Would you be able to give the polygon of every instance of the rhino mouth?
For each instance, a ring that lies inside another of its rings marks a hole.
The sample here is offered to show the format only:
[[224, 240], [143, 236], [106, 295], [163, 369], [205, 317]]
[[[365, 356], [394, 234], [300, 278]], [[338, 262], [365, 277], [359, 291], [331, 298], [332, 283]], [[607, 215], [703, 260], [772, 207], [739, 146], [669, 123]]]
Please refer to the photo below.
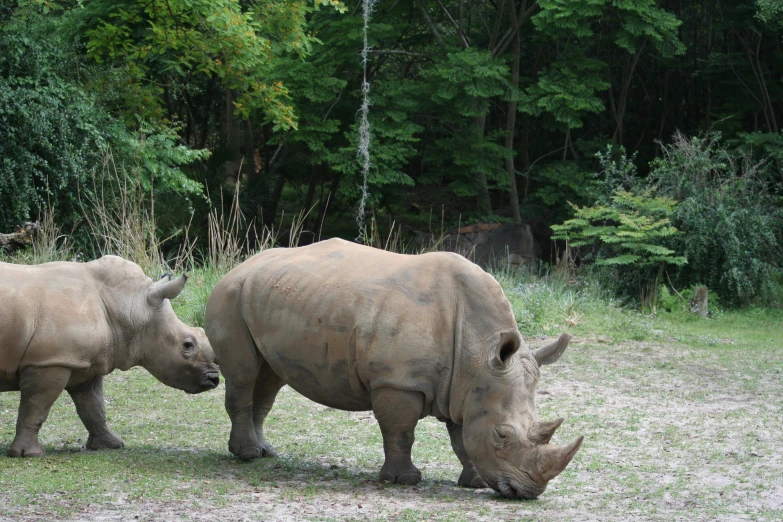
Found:
[[502, 478], [498, 480], [496, 490], [504, 497], [512, 499], [527, 499], [529, 500], [536, 499], [546, 488], [538, 488], [526, 489], [517, 484], [512, 481]]
[[219, 383], [219, 372], [208, 372], [202, 375], [200, 386], [200, 391], [205, 391], [213, 389], [217, 387]]

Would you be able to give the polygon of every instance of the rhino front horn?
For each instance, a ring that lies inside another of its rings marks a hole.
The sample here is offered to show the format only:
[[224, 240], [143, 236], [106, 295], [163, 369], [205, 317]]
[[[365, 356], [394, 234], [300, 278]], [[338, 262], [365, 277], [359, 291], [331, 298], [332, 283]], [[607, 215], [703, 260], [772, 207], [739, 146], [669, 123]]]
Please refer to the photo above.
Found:
[[584, 437], [580, 436], [573, 442], [567, 446], [562, 447], [547, 445], [538, 447], [538, 453], [536, 461], [540, 477], [546, 482], [554, 478], [564, 470], [581, 446]]

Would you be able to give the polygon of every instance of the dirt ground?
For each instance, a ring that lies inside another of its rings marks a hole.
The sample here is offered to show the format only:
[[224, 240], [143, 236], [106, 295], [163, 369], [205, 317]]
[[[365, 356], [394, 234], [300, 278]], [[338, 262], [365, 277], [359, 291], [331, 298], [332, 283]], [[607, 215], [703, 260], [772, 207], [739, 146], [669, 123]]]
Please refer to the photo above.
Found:
[[[378, 520], [783, 520], [783, 351], [776, 347], [753, 349], [738, 346], [730, 339], [711, 339], [702, 348], [679, 344], [677, 340], [612, 344], [599, 337], [576, 340], [558, 363], [544, 368], [536, 402], [542, 419], [566, 418], [553, 442], [564, 444], [578, 435], [585, 435], [583, 447], [564, 473], [550, 483], [548, 490], [536, 501], [507, 501], [489, 489], [472, 490], [455, 487], [460, 468], [449, 447], [445, 427], [431, 418], [420, 422], [413, 456], [425, 479], [416, 488], [383, 484], [375, 480], [382, 460], [379, 433], [370, 413], [337, 412], [308, 401], [289, 389], [284, 389], [275, 408], [278, 417], [270, 419], [268, 437], [280, 449], [281, 457], [240, 465], [225, 452], [225, 440], [209, 441], [209, 448], [169, 446], [174, 465], [210, 468], [202, 473], [186, 472], [131, 494], [114, 484], [99, 498], [58, 491], [39, 492], [23, 504], [15, 497], [34, 488], [5, 476], [0, 482], [0, 520], [197, 520], [201, 521]], [[148, 455], [126, 447], [129, 462], [137, 463]], [[13, 415], [6, 402], [0, 404], [3, 423]], [[207, 400], [219, 410], [223, 391]], [[168, 493], [155, 494], [154, 488], [177, 489], [172, 499]], [[7, 473], [8, 459], [0, 456], [0, 472]], [[45, 460], [56, 462], [57, 452]]]

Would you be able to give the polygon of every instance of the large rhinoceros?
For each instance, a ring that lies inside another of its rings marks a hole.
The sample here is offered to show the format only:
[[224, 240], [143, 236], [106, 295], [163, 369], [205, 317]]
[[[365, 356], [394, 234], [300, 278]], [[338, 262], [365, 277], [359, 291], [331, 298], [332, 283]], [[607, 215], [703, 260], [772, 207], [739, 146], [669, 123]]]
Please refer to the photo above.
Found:
[[197, 393], [215, 388], [219, 381], [219, 370], [211, 347], [203, 330], [187, 326], [177, 318], [168, 300], [177, 296], [186, 282], [185, 276], [172, 280], [167, 276], [154, 283], [136, 264], [115, 256], [105, 256], [89, 263], [59, 262], [30, 266], [0, 263], [0, 392], [22, 390], [15, 437], [7, 454], [13, 457], [43, 456], [45, 451], [38, 441], [38, 433], [52, 405], [64, 389], [71, 395], [79, 416], [89, 433], [86, 447], [90, 449], [123, 447], [123, 440], [106, 426], [102, 378], [115, 369], [127, 370], [134, 366], [142, 366], [163, 383], [190, 393]]
[[401, 255], [334, 239], [303, 247], [262, 251], [220, 279], [207, 304], [205, 327], [226, 379], [226, 408], [232, 423], [228, 449], [243, 460], [276, 453], [264, 438], [263, 423], [281, 386], [287, 384], [310, 399], [330, 407], [352, 411], [373, 410], [383, 435], [385, 460], [380, 472], [381, 480], [407, 484], [419, 483], [421, 475], [410, 459], [416, 422], [429, 414], [446, 423], [453, 448], [463, 467], [458, 485], [493, 488], [509, 498], [535, 498], [543, 492], [549, 481], [563, 470], [580, 447], [582, 436], [564, 448], [548, 444], [561, 420], [539, 423], [533, 402], [539, 376], [539, 366], [557, 360], [571, 339], [566, 334], [550, 345], [530, 352], [521, 338], [509, 303], [495, 278], [457, 254], [439, 252], [420, 255]]

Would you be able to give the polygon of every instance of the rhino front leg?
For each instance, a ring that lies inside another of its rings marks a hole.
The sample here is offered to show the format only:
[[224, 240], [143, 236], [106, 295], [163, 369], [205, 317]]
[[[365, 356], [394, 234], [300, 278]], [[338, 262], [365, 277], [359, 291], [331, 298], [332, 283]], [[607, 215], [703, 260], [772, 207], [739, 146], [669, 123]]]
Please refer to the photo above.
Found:
[[272, 370], [268, 364], [264, 364], [259, 372], [259, 375], [256, 381], [253, 394], [253, 420], [260, 450], [261, 452], [261, 457], [272, 457], [277, 456], [277, 452], [274, 447], [265, 440], [264, 433], [263, 424], [267, 416], [272, 408], [279, 390], [284, 386], [284, 382]]
[[99, 376], [80, 385], [70, 387], [66, 389], [74, 402], [78, 414], [89, 434], [85, 448], [94, 450], [103, 449], [116, 449], [124, 446], [123, 440], [109, 428], [106, 422], [103, 389], [103, 376]]
[[456, 483], [460, 486], [478, 488], [482, 488], [489, 487], [481, 477], [470, 459], [464, 446], [462, 425], [453, 423], [451, 420], [447, 420], [446, 425], [450, 437], [452, 448], [463, 466], [463, 469]]
[[71, 375], [71, 370], [61, 367], [51, 367], [47, 368], [28, 368], [22, 371], [20, 378], [21, 397], [16, 429], [16, 435], [8, 451], [8, 457], [37, 457], [45, 455], [45, 450], [38, 440], [38, 435], [41, 427], [47, 418], [51, 407], [66, 386]]
[[421, 481], [421, 473], [413, 464], [411, 458], [411, 449], [414, 442], [414, 431], [423, 409], [424, 396], [420, 393], [383, 388], [372, 392], [372, 405], [374, 414], [380, 426], [384, 445], [385, 461], [380, 472], [380, 480], [395, 483], [412, 485]]

